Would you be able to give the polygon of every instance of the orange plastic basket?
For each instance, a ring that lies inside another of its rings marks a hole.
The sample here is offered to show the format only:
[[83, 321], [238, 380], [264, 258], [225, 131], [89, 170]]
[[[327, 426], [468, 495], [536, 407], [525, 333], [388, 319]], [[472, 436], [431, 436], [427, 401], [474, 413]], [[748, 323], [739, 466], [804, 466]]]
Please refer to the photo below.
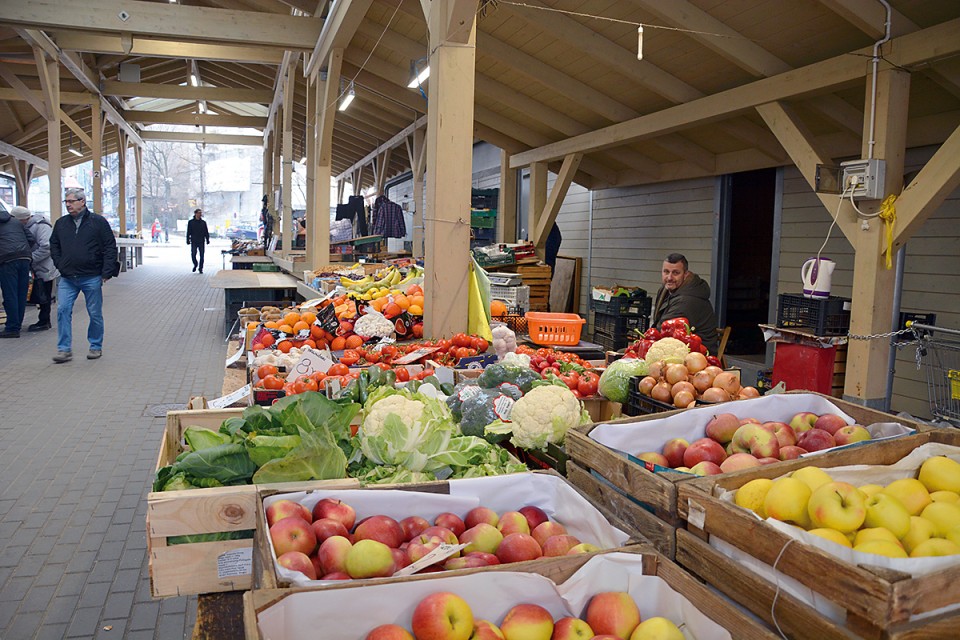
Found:
[[528, 333], [531, 340], [537, 344], [547, 346], [573, 346], [579, 344], [582, 327], [586, 321], [577, 314], [563, 313], [527, 312], [525, 316], [528, 322]]

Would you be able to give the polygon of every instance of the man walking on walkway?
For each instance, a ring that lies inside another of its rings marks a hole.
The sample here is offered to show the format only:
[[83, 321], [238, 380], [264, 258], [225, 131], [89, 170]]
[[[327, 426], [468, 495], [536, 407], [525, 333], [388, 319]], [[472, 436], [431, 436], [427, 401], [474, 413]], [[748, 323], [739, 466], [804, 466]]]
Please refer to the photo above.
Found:
[[50, 245], [50, 240], [52, 233], [52, 226], [45, 216], [38, 214], [34, 215], [27, 207], [17, 206], [10, 211], [24, 226], [33, 241], [31, 267], [34, 274], [33, 292], [28, 303], [39, 305], [39, 317], [37, 322], [29, 326], [27, 330], [31, 332], [47, 330], [51, 328], [52, 287], [56, 278], [59, 274], [52, 260]]
[[25, 311], [30, 267], [31, 251], [28, 233], [22, 224], [7, 211], [5, 207], [0, 206], [0, 293], [3, 299], [3, 306], [6, 316], [5, 328], [0, 334], [0, 338], [19, 338]]
[[[193, 264], [193, 271], [196, 272], [199, 266], [199, 273], [203, 273], [205, 245], [210, 243], [209, 233], [206, 222], [201, 217], [203, 211], [199, 208], [194, 211], [194, 218], [189, 221], [187, 226], [186, 237], [187, 244], [191, 247], [191, 256]], [[199, 263], [197, 259], [197, 253], [199, 249]]]
[[104, 333], [104, 324], [102, 312], [102, 284], [113, 276], [117, 260], [117, 246], [111, 227], [105, 218], [87, 209], [83, 188], [65, 189], [65, 205], [69, 215], [59, 218], [54, 226], [50, 244], [53, 261], [61, 276], [58, 288], [58, 351], [53, 360], [59, 364], [72, 359], [72, 320], [73, 306], [82, 291], [90, 320], [87, 335], [89, 346], [88, 360], [101, 358]]

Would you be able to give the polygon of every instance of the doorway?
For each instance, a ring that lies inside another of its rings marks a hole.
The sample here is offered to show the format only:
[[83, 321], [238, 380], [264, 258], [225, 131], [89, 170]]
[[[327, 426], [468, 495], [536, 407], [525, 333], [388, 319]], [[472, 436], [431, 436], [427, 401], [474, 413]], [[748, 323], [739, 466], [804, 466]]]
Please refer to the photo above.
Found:
[[724, 183], [726, 192], [721, 213], [721, 227], [724, 231], [721, 246], [726, 246], [722, 255], [726, 264], [719, 298], [722, 302], [721, 323], [732, 328], [725, 353], [760, 362], [765, 360], [766, 346], [758, 325], [769, 321], [771, 282], [778, 232], [778, 169], [772, 168], [733, 174]]

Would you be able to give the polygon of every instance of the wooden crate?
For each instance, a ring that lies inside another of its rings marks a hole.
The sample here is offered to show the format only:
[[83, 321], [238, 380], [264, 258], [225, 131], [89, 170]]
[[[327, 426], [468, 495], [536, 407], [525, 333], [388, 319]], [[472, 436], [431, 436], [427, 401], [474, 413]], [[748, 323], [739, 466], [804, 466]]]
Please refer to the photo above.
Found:
[[[146, 525], [151, 592], [156, 598], [247, 589], [252, 588], [252, 564], [253, 538], [234, 540], [168, 545], [168, 538], [187, 535], [256, 530], [257, 485], [238, 486], [148, 493]], [[183, 432], [192, 425], [217, 431], [224, 420], [242, 415], [243, 409], [179, 411], [169, 412], [157, 462], [156, 469], [172, 464], [183, 449]], [[314, 487], [356, 488], [360, 483], [352, 479], [311, 482]], [[303, 483], [289, 483], [302, 488]], [[285, 487], [284, 483], [270, 487]]]
[[[953, 612], [953, 629], [937, 617], [928, 622], [909, 622], [910, 616], [960, 603], [960, 566], [949, 567], [939, 572], [917, 577], [893, 570], [865, 565], [855, 566], [817, 548], [800, 543], [787, 544], [795, 539], [762, 521], [746, 510], [715, 496], [717, 489], [733, 490], [756, 478], [774, 478], [806, 466], [826, 468], [850, 465], [887, 465], [896, 462], [921, 445], [932, 441], [960, 447], [960, 431], [936, 429], [914, 435], [876, 443], [870, 446], [830, 452], [804, 459], [690, 481], [679, 485], [679, 505], [689, 531], [705, 538], [716, 536], [762, 562], [812, 589], [847, 612], [846, 628], [822, 618], [807, 618], [795, 602], [786, 599], [782, 615], [778, 612], [777, 621], [787, 634], [806, 637], [847, 637], [840, 632], [850, 632], [865, 638], [919, 637], [948, 637], [934, 634], [950, 631], [949, 637], [957, 637], [955, 624], [960, 621], [960, 614]], [[766, 619], [772, 621], [768, 607], [760, 606], [763, 601], [772, 602], [775, 585], [726, 557], [715, 558], [705, 553], [702, 548], [678, 532], [678, 561]]]
[[[643, 505], [645, 512], [637, 514], [638, 531], [653, 542], [661, 553], [672, 559], [675, 548], [675, 537], [670, 532], [683, 525], [678, 508], [678, 486], [698, 477], [690, 474], [666, 471], [654, 471], [590, 439], [588, 435], [597, 425], [589, 424], [569, 430], [565, 439], [565, 449], [569, 459], [587, 473], [577, 478], [592, 475], [597, 476], [610, 485], [601, 495], [609, 499], [615, 489]], [[819, 394], [824, 397], [859, 423], [865, 425], [894, 420], [891, 415]], [[634, 423], [660, 419], [687, 411], [687, 408], [612, 421], [607, 424]], [[927, 428], [913, 421], [896, 418], [895, 420], [919, 431]], [[782, 472], [784, 462], [766, 466], [777, 475]], [[873, 447], [879, 443], [872, 443], [859, 448]], [[668, 434], [664, 434], [664, 443], [672, 437]]]
[[[659, 576], [675, 591], [687, 599], [693, 606], [730, 632], [733, 638], [747, 640], [772, 640], [778, 637], [749, 614], [739, 608], [710, 587], [703, 584], [681, 568], [661, 555], [647, 545], [632, 545], [616, 551], [627, 553], [643, 555], [643, 575]], [[245, 593], [243, 597], [245, 640], [263, 640], [257, 624], [259, 614], [293, 594], [312, 591], [308, 588], [253, 590]], [[580, 555], [546, 559], [537, 562], [525, 563], [522, 572], [539, 574], [558, 584], [566, 582], [590, 559], [590, 555]], [[356, 598], [364, 598], [367, 585], [345, 582], [325, 587], [329, 590], [348, 589], [356, 590], [351, 595]], [[445, 574], [430, 574], [423, 576], [379, 580], [377, 584], [426, 580], [443, 580]], [[483, 571], [518, 570], [515, 563], [501, 568], [493, 567], [467, 570], [461, 573], [475, 573]], [[442, 582], [436, 588], [441, 589]]]

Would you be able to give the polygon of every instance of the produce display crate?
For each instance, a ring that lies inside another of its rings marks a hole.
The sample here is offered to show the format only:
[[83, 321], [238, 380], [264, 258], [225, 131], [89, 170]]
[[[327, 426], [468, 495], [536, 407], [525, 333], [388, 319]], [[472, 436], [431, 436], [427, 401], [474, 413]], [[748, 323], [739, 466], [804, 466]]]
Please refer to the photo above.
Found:
[[277, 265], [272, 263], [254, 263], [252, 266], [252, 271], [257, 272], [279, 272], [281, 268]]
[[[635, 527], [667, 557], [673, 558], [676, 548], [676, 529], [684, 527], [681, 509], [683, 501], [678, 494], [678, 487], [697, 479], [697, 476], [654, 466], [599, 443], [589, 437], [590, 433], [602, 425], [595, 423], [576, 427], [567, 432], [564, 445], [569, 458], [568, 473], [569, 478], [598, 501], [609, 499], [612, 491], [642, 507], [636, 514]], [[786, 394], [798, 398], [815, 397], [832, 405], [862, 425], [895, 421], [918, 431], [929, 430], [916, 422], [899, 418], [871, 409], [819, 394], [807, 393]], [[714, 407], [700, 407], [692, 409], [682, 409], [603, 423], [605, 429], [685, 415], [691, 412], [717, 412]], [[747, 415], [758, 402], [761, 408], [766, 405], [765, 398], [730, 402], [730, 409]], [[787, 461], [765, 466], [777, 474], [782, 473]], [[603, 486], [581, 484], [583, 476], [591, 476]], [[855, 448], [859, 452], [868, 451], [881, 443], [869, 443]], [[666, 426], [663, 431], [663, 443], [674, 437]], [[585, 473], [575, 474], [570, 472], [571, 463], [578, 465]], [[685, 418], [679, 418], [678, 425], [689, 424]], [[724, 478], [725, 474], [710, 478]]]
[[[252, 554], [254, 546], [253, 532], [257, 525], [258, 485], [224, 487], [148, 493], [146, 521], [147, 547], [152, 596], [157, 598], [249, 589], [253, 584]], [[191, 425], [217, 431], [225, 419], [242, 416], [243, 408], [218, 410], [193, 410], [169, 412], [156, 466], [157, 470], [172, 463], [185, 448], [183, 433]], [[170, 537], [223, 532], [251, 532], [250, 538], [209, 542], [197, 542], [171, 545], [167, 542]], [[315, 487], [356, 488], [360, 483], [353, 479], [310, 482]], [[285, 485], [268, 485], [279, 488]]]
[[778, 299], [778, 310], [776, 326], [782, 328], [809, 329], [817, 336], [823, 336], [844, 335], [848, 333], [850, 324], [850, 306], [851, 300], [847, 298], [832, 296], [826, 299], [818, 299], [808, 298], [800, 294], [779, 294]]
[[[865, 447], [829, 452], [806, 458], [683, 483], [679, 487], [680, 515], [688, 521], [689, 535], [678, 535], [677, 561], [772, 624], [771, 607], [777, 595], [776, 621], [787, 635], [795, 637], [846, 638], [852, 635], [871, 638], [956, 638], [960, 615], [956, 609], [931, 618], [911, 621], [910, 616], [960, 604], [960, 565], [918, 577], [890, 569], [850, 563], [810, 545], [803, 544], [749, 512], [716, 496], [719, 489], [734, 490], [755, 478], [775, 478], [809, 465], [827, 469], [850, 465], [889, 465], [898, 461], [923, 444], [932, 443], [960, 446], [960, 433], [952, 429], [931, 429], [915, 435], [884, 441]], [[802, 584], [846, 612], [846, 625], [839, 624], [800, 601], [779, 591], [776, 583], [747, 568], [742, 560], [733, 560], [693, 535], [703, 538], [715, 537], [765, 565]]]
[[531, 470], [554, 470], [565, 476], [568, 457], [563, 447], [549, 442], [544, 450], [529, 449], [519, 448], [505, 441], [499, 444], [509, 451]]
[[678, 409], [672, 405], [656, 400], [639, 392], [636, 385], [640, 378], [635, 376], [631, 381], [627, 405], [626, 404], [625, 414], [633, 417], [666, 412]]
[[635, 336], [636, 332], [643, 333], [648, 327], [650, 318], [646, 315], [616, 315], [594, 312], [594, 331], [616, 338], [621, 338], [629, 340], [639, 339], [639, 335]]
[[[409, 628], [410, 617], [415, 603], [430, 593], [441, 589], [460, 594], [471, 606], [475, 617], [499, 621], [510, 607], [528, 600], [553, 610], [556, 596], [542, 599], [543, 590], [552, 594], [566, 583], [570, 586], [598, 585], [586, 591], [584, 598], [601, 591], [618, 590], [630, 591], [644, 618], [671, 614], [666, 607], [678, 612], [688, 628], [705, 619], [714, 623], [697, 629], [697, 637], [706, 640], [729, 633], [730, 637], [747, 640], [771, 640], [777, 637], [750, 615], [646, 545], [635, 545], [601, 556], [569, 556], [535, 562], [521, 572], [513, 570], [494, 573], [484, 569], [453, 577], [429, 576], [399, 579], [389, 583], [356, 586], [345, 582], [321, 592], [301, 589], [273, 589], [255, 590], [244, 594], [244, 624], [247, 640], [283, 640], [309, 636], [319, 628], [325, 629], [328, 640], [360, 639], [375, 626], [393, 623]], [[533, 575], [546, 577], [556, 587], [542, 581], [534, 585]], [[551, 612], [555, 620], [565, 614], [561, 608]], [[570, 613], [581, 614], [582, 604], [578, 602]], [[477, 601], [481, 593], [491, 599], [483, 603]], [[518, 600], [518, 593], [527, 598]]]
[[493, 212], [493, 216], [479, 215], [483, 212], [473, 211], [471, 213], [471, 221], [470, 226], [475, 228], [488, 229], [492, 229], [496, 227], [496, 211]]
[[592, 309], [596, 312], [611, 315], [636, 315], [651, 316], [652, 299], [644, 294], [641, 296], [615, 296], [608, 301], [595, 299], [591, 299], [590, 304]]
[[519, 308], [528, 309], [530, 304], [530, 287], [521, 285], [519, 286], [512, 286], [490, 285], [492, 299], [500, 300], [504, 302], [508, 308]]
[[600, 346], [606, 351], [617, 351], [626, 348], [630, 341], [625, 337], [617, 338], [598, 332], [594, 332], [592, 335], [592, 341]]

